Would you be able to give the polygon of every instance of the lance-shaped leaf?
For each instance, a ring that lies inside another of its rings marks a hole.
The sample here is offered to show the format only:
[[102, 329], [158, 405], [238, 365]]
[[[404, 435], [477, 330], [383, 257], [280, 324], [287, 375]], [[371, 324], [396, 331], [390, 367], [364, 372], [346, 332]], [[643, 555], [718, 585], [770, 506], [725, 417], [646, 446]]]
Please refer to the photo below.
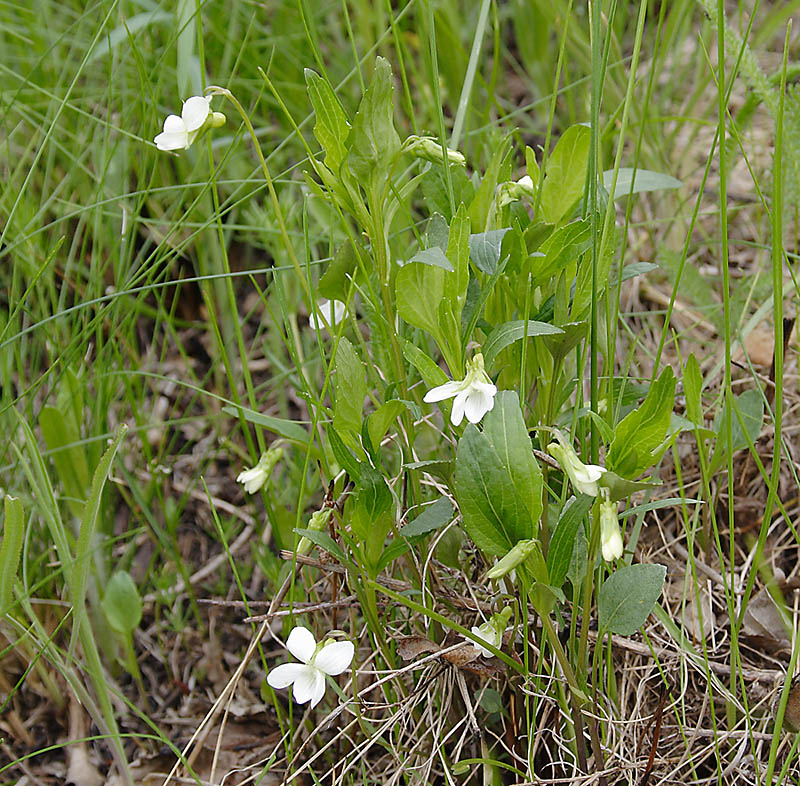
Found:
[[378, 56], [372, 79], [361, 101], [355, 118], [350, 140], [348, 160], [352, 173], [363, 182], [380, 182], [385, 180], [400, 150], [401, 143], [393, 122], [393, 86], [391, 68], [387, 60]]
[[482, 550], [490, 554], [505, 555], [518, 541], [537, 537], [542, 507], [542, 477], [540, 468], [533, 455], [531, 444], [515, 392], [505, 391], [497, 395], [494, 408], [483, 418], [483, 432], [473, 425], [467, 427], [459, 442], [456, 461], [456, 494], [466, 531]]

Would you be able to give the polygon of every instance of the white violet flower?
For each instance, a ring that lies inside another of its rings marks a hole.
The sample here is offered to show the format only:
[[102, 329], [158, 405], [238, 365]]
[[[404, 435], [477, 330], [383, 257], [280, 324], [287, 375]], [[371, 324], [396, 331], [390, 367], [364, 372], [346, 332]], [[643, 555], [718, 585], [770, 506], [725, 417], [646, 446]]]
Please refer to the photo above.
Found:
[[562, 469], [568, 476], [576, 492], [596, 497], [599, 493], [599, 480], [606, 471], [604, 467], [597, 465], [583, 463], [578, 457], [571, 444], [566, 441], [560, 432], [556, 432], [557, 442], [550, 443], [547, 448], [549, 453], [557, 459]]
[[330, 329], [338, 324], [345, 318], [346, 312], [346, 307], [344, 302], [336, 300], [322, 300], [317, 303], [316, 313], [309, 314], [309, 325], [314, 329]]
[[[495, 614], [486, 622], [479, 626], [472, 626], [471, 633], [486, 643], [498, 649], [502, 649], [503, 637], [512, 613], [512, 608], [509, 606], [499, 613]], [[483, 657], [488, 658], [494, 657], [494, 653], [480, 644], [468, 639], [469, 642]]]
[[617, 504], [609, 499], [607, 493], [603, 493], [601, 497], [600, 508], [601, 546], [603, 559], [607, 562], [611, 562], [621, 557], [623, 553], [623, 544], [618, 521]]
[[189, 148], [197, 136], [207, 127], [221, 127], [225, 121], [225, 116], [221, 113], [211, 111], [210, 104], [211, 96], [192, 96], [183, 103], [181, 116], [173, 115], [168, 115], [164, 122], [163, 131], [155, 137], [154, 141], [158, 149], [166, 151], [185, 149]]
[[256, 492], [264, 485], [276, 464], [283, 454], [283, 449], [279, 447], [274, 447], [265, 452], [260, 458], [255, 467], [240, 472], [236, 480], [244, 485], [245, 490], [248, 494], [252, 494]]
[[460, 381], [450, 381], [428, 391], [423, 400], [427, 403], [437, 402], [449, 398], [454, 397], [451, 415], [451, 423], [456, 426], [460, 424], [465, 414], [469, 422], [474, 424], [479, 422], [487, 412], [493, 409], [497, 389], [485, 372], [482, 353], [476, 353], [471, 361], [467, 361], [467, 369], [465, 378]]
[[510, 202], [522, 200], [525, 195], [532, 200], [536, 194], [534, 182], [531, 177], [526, 174], [517, 180], [502, 183], [497, 187], [496, 196], [498, 207], [502, 207]]
[[311, 631], [299, 625], [291, 631], [286, 643], [287, 650], [302, 663], [286, 663], [273, 668], [267, 676], [268, 685], [276, 689], [282, 689], [292, 685], [294, 698], [299, 704], [311, 701], [311, 708], [315, 707], [324, 696], [326, 675], [335, 676], [344, 672], [351, 664], [354, 654], [354, 644], [350, 641], [337, 642], [328, 638], [318, 646]]

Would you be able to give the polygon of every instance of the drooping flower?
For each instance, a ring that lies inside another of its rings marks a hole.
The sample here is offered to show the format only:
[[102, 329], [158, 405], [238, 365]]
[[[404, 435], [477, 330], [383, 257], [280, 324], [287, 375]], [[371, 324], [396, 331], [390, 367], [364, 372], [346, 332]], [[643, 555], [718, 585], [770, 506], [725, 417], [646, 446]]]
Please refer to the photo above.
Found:
[[[486, 622], [479, 626], [472, 626], [471, 633], [486, 643], [500, 650], [503, 642], [503, 635], [506, 629], [512, 613], [512, 608], [508, 606], [499, 613], [495, 614]], [[494, 657], [494, 653], [480, 644], [468, 639], [475, 649], [479, 650], [481, 655], [486, 658]]]
[[601, 548], [603, 559], [607, 562], [611, 562], [621, 557], [623, 553], [623, 544], [618, 519], [616, 502], [611, 501], [607, 493], [602, 493], [600, 503], [600, 526]]
[[485, 372], [482, 353], [476, 353], [471, 361], [467, 361], [467, 369], [465, 379], [458, 381], [449, 381], [428, 391], [423, 400], [427, 403], [437, 402], [449, 398], [454, 397], [451, 415], [451, 423], [456, 426], [460, 424], [465, 414], [470, 423], [478, 423], [486, 413], [493, 409], [497, 389]]
[[225, 121], [225, 116], [221, 113], [211, 111], [210, 104], [211, 96], [192, 96], [183, 103], [181, 116], [173, 115], [168, 115], [164, 122], [163, 131], [155, 137], [154, 141], [159, 150], [168, 151], [186, 149], [190, 146], [198, 135], [207, 127], [221, 127]]
[[237, 476], [236, 480], [244, 485], [245, 491], [250, 494], [257, 492], [264, 484], [267, 480], [275, 465], [283, 455], [283, 449], [279, 447], [272, 447], [261, 455], [258, 463], [252, 468], [244, 470]]
[[346, 314], [346, 308], [345, 303], [337, 300], [322, 300], [317, 303], [316, 313], [309, 314], [309, 325], [314, 329], [326, 329], [330, 330], [344, 319]]
[[354, 655], [354, 646], [352, 642], [327, 639], [318, 645], [311, 631], [301, 626], [296, 626], [290, 633], [286, 643], [287, 649], [301, 663], [286, 663], [273, 668], [267, 676], [268, 685], [276, 689], [282, 689], [292, 685], [294, 698], [300, 705], [310, 701], [313, 709], [324, 696], [326, 675], [333, 676], [341, 674], [349, 667]]
[[511, 202], [522, 200], [524, 196], [530, 199], [534, 199], [536, 194], [535, 186], [531, 177], [526, 174], [517, 180], [502, 183], [497, 187], [496, 194], [497, 206], [501, 207]]
[[564, 438], [560, 432], [556, 432], [557, 442], [550, 443], [547, 448], [549, 453], [557, 459], [562, 469], [568, 476], [576, 492], [596, 497], [599, 492], [599, 480], [606, 471], [604, 467], [597, 465], [583, 463], [578, 457], [573, 448]]

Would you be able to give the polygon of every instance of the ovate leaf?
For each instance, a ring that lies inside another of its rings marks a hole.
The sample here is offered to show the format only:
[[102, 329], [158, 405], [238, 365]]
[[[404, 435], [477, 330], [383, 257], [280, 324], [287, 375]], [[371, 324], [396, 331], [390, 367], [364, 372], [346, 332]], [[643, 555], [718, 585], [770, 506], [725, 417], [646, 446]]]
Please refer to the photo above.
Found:
[[495, 272], [500, 258], [503, 239], [509, 228], [497, 230], [490, 230], [485, 232], [469, 235], [469, 252], [473, 262], [479, 270], [490, 275]]
[[666, 437], [670, 422], [670, 416], [674, 406], [676, 381], [671, 368], [666, 367], [650, 389], [642, 405], [628, 414], [616, 427], [614, 439], [610, 447], [606, 464], [608, 468], [624, 478], [632, 479], [651, 466], [654, 459], [654, 453]]
[[451, 275], [441, 267], [413, 262], [403, 266], [398, 272], [396, 278], [396, 296], [398, 313], [408, 323], [424, 330], [438, 340], [440, 335], [438, 317], [440, 304], [444, 296], [446, 276]]
[[138, 590], [130, 574], [125, 571], [121, 570], [113, 574], [107, 584], [102, 601], [102, 607], [108, 622], [111, 628], [122, 635], [129, 636], [138, 626], [142, 617], [142, 604]]
[[621, 568], [613, 573], [603, 584], [598, 594], [598, 608], [599, 626], [601, 631], [622, 635], [630, 635], [643, 625], [654, 607], [662, 591], [666, 570], [665, 566], [654, 564], [636, 564]]
[[337, 348], [335, 360], [335, 388], [334, 427], [341, 433], [349, 431], [360, 432], [362, 423], [362, 411], [366, 392], [365, 369], [352, 344], [345, 338], [341, 338]]
[[577, 202], [583, 194], [587, 171], [591, 130], [585, 125], [573, 125], [563, 134], [556, 145], [546, 163], [544, 181], [542, 187], [541, 203], [542, 215], [548, 223], [557, 224]]

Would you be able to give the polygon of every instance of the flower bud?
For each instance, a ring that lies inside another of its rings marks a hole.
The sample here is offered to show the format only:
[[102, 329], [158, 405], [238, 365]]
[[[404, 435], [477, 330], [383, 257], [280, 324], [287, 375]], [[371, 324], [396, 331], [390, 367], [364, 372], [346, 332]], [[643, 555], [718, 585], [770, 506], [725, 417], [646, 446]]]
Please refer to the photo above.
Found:
[[[421, 137], [414, 135], [410, 135], [405, 141], [403, 148], [404, 152], [408, 152], [417, 157], [435, 163], [441, 163], [443, 160], [443, 153], [442, 146], [437, 139], [427, 136]], [[447, 148], [447, 155], [448, 163], [466, 166], [466, 159], [460, 152]]]
[[[307, 529], [313, 531], [322, 531], [326, 526], [332, 514], [333, 508], [329, 507], [325, 507], [313, 513], [308, 524]], [[298, 543], [297, 548], [297, 553], [301, 555], [307, 554], [310, 550], [313, 544], [307, 537], [303, 536]]]
[[616, 502], [612, 502], [605, 494], [601, 497], [600, 506], [600, 527], [601, 547], [603, 559], [607, 562], [611, 562], [621, 557], [623, 553], [623, 544], [618, 519]]
[[[479, 626], [472, 626], [471, 633], [497, 649], [501, 649], [503, 641], [503, 635], [508, 625], [512, 612], [512, 608], [509, 605], [500, 612], [495, 614], [486, 622]], [[493, 657], [494, 653], [481, 645], [469, 640], [476, 649], [480, 650], [480, 654], [487, 658]]]
[[584, 464], [578, 457], [574, 449], [559, 432], [555, 432], [558, 442], [550, 443], [547, 448], [549, 453], [557, 459], [562, 469], [568, 476], [574, 488], [577, 492], [596, 497], [599, 493], [599, 480], [606, 471], [604, 467], [598, 465]]
[[498, 185], [496, 192], [497, 207], [501, 207], [513, 201], [519, 201], [526, 197], [533, 199], [535, 196], [535, 186], [530, 176], [526, 175], [517, 180], [505, 182]]
[[509, 573], [526, 560], [539, 548], [539, 544], [538, 540], [532, 539], [518, 541], [511, 550], [490, 569], [486, 575], [491, 580], [496, 580], [501, 578]]
[[263, 454], [255, 467], [242, 471], [237, 477], [237, 482], [243, 483], [247, 493], [252, 494], [256, 492], [264, 485], [275, 466], [284, 453], [282, 447], [272, 447]]

